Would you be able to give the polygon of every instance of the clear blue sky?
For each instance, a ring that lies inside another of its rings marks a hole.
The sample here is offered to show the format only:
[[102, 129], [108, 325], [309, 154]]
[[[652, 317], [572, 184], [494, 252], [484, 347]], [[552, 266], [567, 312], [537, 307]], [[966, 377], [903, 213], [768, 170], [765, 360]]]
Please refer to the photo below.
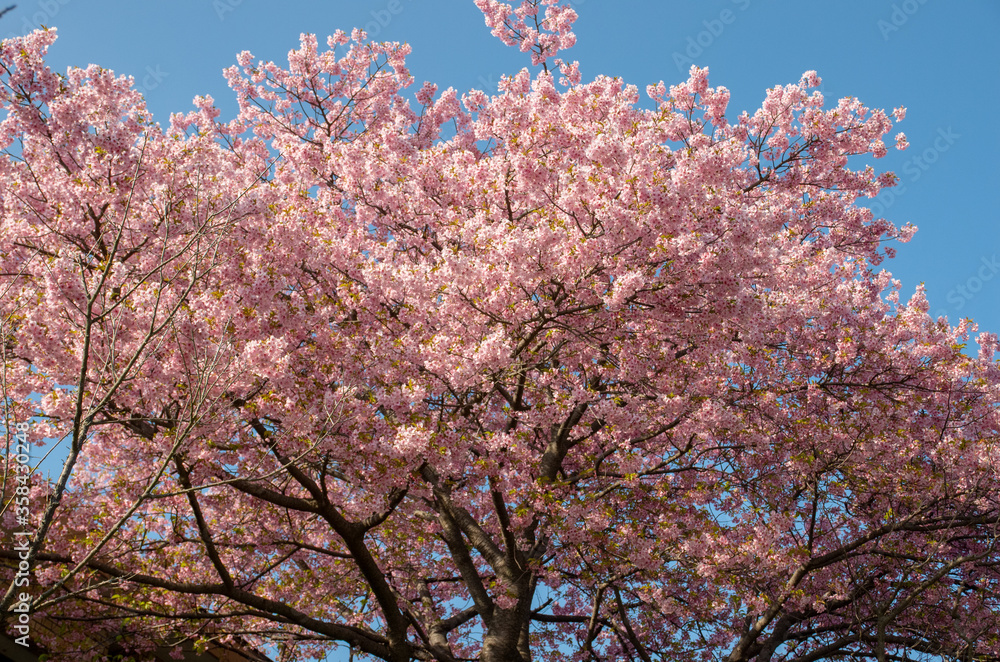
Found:
[[[893, 169], [900, 175], [902, 185], [880, 196], [878, 211], [899, 225], [911, 222], [921, 230], [886, 266], [902, 281], [904, 300], [922, 280], [927, 285], [932, 313], [947, 315], [952, 323], [970, 316], [985, 330], [1000, 332], [1000, 241], [998, 237], [1000, 54], [1000, 2], [993, 0], [690, 0], [576, 0], [578, 45], [567, 56], [580, 61], [585, 81], [599, 74], [617, 75], [641, 88], [661, 79], [668, 84], [683, 80], [691, 63], [710, 67], [710, 82], [732, 90], [731, 112], [757, 108], [769, 86], [795, 82], [805, 70], [818, 70], [828, 101], [854, 95], [871, 107], [908, 107], [903, 129], [912, 146], [874, 163], [878, 170]], [[134, 76], [155, 116], [165, 124], [171, 112], [190, 110], [193, 96], [211, 93], [227, 119], [235, 112], [235, 101], [220, 72], [245, 48], [258, 57], [283, 62], [303, 31], [325, 36], [337, 29], [366, 28], [372, 38], [410, 42], [414, 50], [409, 62], [417, 87], [425, 80], [464, 91], [474, 87], [494, 92], [499, 77], [529, 64], [524, 55], [492, 38], [472, 0], [192, 0], [116, 2], [108, 0], [6, 0], [0, 7], [18, 1], [18, 8], [0, 19], [0, 37], [14, 36], [40, 24], [57, 27], [60, 37], [50, 52], [50, 64], [58, 71], [91, 63]]]

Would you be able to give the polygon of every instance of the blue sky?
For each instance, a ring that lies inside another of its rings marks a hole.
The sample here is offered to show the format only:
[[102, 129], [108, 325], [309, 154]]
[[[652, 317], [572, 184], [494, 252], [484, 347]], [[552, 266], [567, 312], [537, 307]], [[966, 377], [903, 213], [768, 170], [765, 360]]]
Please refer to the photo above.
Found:
[[[903, 126], [912, 147], [875, 162], [876, 168], [896, 170], [902, 184], [879, 197], [875, 210], [900, 225], [911, 221], [921, 229], [886, 267], [902, 280], [904, 300], [922, 280], [927, 285], [932, 313], [947, 315], [952, 322], [971, 316], [983, 330], [1000, 331], [1000, 241], [996, 239], [999, 133], [996, 128], [1000, 75], [1000, 4], [993, 0], [843, 0], [833, 3], [810, 0], [576, 0], [578, 45], [567, 54], [580, 61], [585, 80], [599, 74], [617, 75], [641, 88], [662, 79], [668, 84], [683, 80], [691, 62], [710, 68], [710, 82], [732, 91], [731, 111], [757, 108], [767, 87], [796, 81], [805, 70], [818, 70], [828, 101], [854, 95], [871, 107], [908, 107]], [[235, 101], [220, 73], [242, 49], [282, 63], [302, 31], [325, 36], [335, 30], [365, 27], [372, 38], [410, 42], [414, 50], [409, 63], [418, 87], [425, 79], [463, 91], [474, 87], [493, 92], [501, 75], [528, 65], [526, 56], [492, 38], [472, 0], [174, 0], [170, 2], [115, 2], [105, 0], [18, 0], [18, 7], [0, 20], [0, 35], [11, 36], [41, 24], [58, 27], [60, 36], [49, 56], [55, 70], [92, 63], [134, 76], [156, 118], [165, 123], [171, 112], [190, 110], [193, 96], [211, 93], [227, 118], [235, 112]]]
[[[757, 108], [769, 86], [796, 82], [805, 70], [818, 70], [828, 102], [854, 95], [871, 107], [908, 107], [902, 126], [912, 147], [873, 163], [880, 170], [896, 170], [901, 183], [878, 198], [875, 211], [900, 225], [910, 221], [921, 229], [886, 267], [902, 280], [904, 301], [921, 281], [927, 284], [932, 314], [947, 315], [952, 323], [971, 316], [983, 329], [1000, 333], [1000, 241], [997, 237], [1000, 134], [997, 109], [1000, 98], [1000, 3], [995, 0], [696, 0], [576, 0], [578, 44], [566, 56], [580, 61], [585, 81], [599, 74], [619, 76], [641, 88], [661, 80], [669, 85], [683, 80], [691, 63], [710, 67], [710, 84], [727, 86], [732, 92], [731, 113]], [[42, 24], [58, 27], [60, 37], [50, 52], [50, 64], [57, 70], [94, 63], [134, 77], [156, 118], [165, 124], [171, 112], [190, 110], [194, 95], [211, 94], [227, 119], [237, 107], [221, 73], [244, 48], [261, 58], [283, 62], [303, 31], [325, 36], [337, 29], [366, 28], [372, 38], [410, 42], [414, 51], [408, 62], [418, 88], [425, 79], [463, 92], [473, 87], [493, 92], [501, 75], [528, 65], [526, 56], [492, 38], [472, 0], [193, 0], [114, 2], [108, 0], [7, 0], [19, 6], [0, 20], [0, 37], [10, 37]]]

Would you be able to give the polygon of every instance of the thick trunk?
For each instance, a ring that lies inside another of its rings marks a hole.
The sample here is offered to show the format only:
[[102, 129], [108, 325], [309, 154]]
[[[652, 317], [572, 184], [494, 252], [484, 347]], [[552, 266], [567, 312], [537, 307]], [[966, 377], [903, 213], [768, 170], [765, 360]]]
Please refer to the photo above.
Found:
[[530, 647], [530, 619], [531, 607], [537, 582], [528, 572], [517, 583], [512, 582], [517, 592], [518, 604], [509, 609], [495, 608], [489, 626], [486, 631], [480, 658], [480, 662], [531, 662], [532, 657]]
[[524, 622], [521, 608], [516, 607], [508, 610], [495, 609], [492, 622], [485, 635], [480, 658], [480, 662], [529, 662], [530, 658], [524, 658], [519, 645]]

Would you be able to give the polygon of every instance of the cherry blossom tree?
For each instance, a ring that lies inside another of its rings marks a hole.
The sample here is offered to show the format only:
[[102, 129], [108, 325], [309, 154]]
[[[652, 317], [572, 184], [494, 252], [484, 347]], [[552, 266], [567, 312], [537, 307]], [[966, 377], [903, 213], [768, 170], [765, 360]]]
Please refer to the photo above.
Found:
[[[131, 81], [94, 66], [54, 75], [43, 63], [54, 29], [2, 44], [0, 316], [4, 333], [3, 393], [8, 421], [32, 419], [32, 437], [64, 439], [71, 452], [54, 484], [32, 477], [32, 609], [51, 626], [40, 642], [53, 654], [100, 658], [108, 640], [138, 658], [155, 645], [246, 640], [291, 661], [346, 647], [361, 658], [396, 661], [1000, 659], [998, 338], [983, 332], [969, 351], [973, 323], [931, 319], [922, 288], [906, 300], [881, 263], [916, 230], [875, 218], [863, 203], [896, 180], [862, 163], [887, 153], [883, 140], [905, 111], [888, 114], [850, 98], [826, 105], [815, 73], [769, 90], [759, 111], [727, 117], [728, 92], [695, 67], [683, 84], [648, 86], [649, 103], [619, 78], [583, 81], [578, 64], [559, 57], [573, 42], [574, 11], [554, 0], [476, 1], [494, 35], [531, 55], [531, 67], [503, 79], [495, 94], [423, 86], [409, 98], [408, 46], [337, 32], [323, 46], [306, 34], [283, 66], [242, 53], [226, 75], [241, 104], [238, 117], [226, 123], [207, 96], [164, 128], [152, 121]], [[17, 559], [7, 534], [3, 551], [4, 615], [10, 617]], [[10, 503], [13, 465], [8, 452], [4, 502]], [[19, 526], [5, 508], [5, 531]]]

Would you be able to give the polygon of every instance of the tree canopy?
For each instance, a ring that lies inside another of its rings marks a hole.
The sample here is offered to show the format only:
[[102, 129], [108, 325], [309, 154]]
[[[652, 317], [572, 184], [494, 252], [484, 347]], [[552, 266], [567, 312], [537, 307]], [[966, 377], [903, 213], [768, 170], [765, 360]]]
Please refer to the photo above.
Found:
[[[31, 634], [55, 657], [102, 659], [103, 641], [138, 659], [164, 642], [246, 640], [292, 661], [347, 646], [362, 659], [455, 661], [1000, 659], [998, 338], [980, 333], [978, 355], [965, 350], [975, 325], [930, 318], [922, 288], [906, 300], [881, 264], [916, 228], [896, 228], [863, 205], [897, 178], [868, 166], [905, 112], [870, 109], [853, 97], [826, 104], [815, 71], [769, 91], [758, 111], [727, 117], [728, 92], [695, 67], [685, 82], [639, 89], [613, 77], [583, 81], [576, 64], [560, 57], [573, 43], [574, 10], [556, 0], [476, 1], [494, 35], [531, 55], [531, 67], [504, 78], [496, 93], [423, 87], [409, 97], [408, 46], [337, 32], [322, 45], [308, 33], [282, 66], [242, 52], [226, 76], [241, 105], [238, 117], [224, 122], [208, 96], [161, 127], [129, 80], [94, 65], [56, 75], [44, 63], [55, 29], [3, 41], [0, 47], [0, 310], [7, 445], [3, 467], [2, 616], [10, 629], [21, 592], [51, 628]], [[32, 439], [61, 438], [70, 451], [58, 481], [21, 477], [12, 440], [27, 421]], [[28, 557], [30, 589], [17, 586], [18, 562]], [[19, 521], [16, 498], [28, 493], [31, 521]]]

